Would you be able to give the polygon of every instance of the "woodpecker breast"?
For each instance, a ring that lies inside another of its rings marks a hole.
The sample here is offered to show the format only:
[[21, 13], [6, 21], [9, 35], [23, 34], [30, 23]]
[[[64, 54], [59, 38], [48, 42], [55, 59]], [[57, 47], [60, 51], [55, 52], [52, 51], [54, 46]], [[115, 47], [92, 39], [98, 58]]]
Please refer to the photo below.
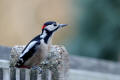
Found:
[[37, 50], [32, 57], [27, 60], [24, 64], [26, 66], [32, 66], [30, 67], [37, 65], [42, 61], [43, 61], [43, 58], [44, 60], [47, 56], [48, 52], [48, 46], [46, 44], [42, 43], [40, 43], [42, 44], [38, 46]]

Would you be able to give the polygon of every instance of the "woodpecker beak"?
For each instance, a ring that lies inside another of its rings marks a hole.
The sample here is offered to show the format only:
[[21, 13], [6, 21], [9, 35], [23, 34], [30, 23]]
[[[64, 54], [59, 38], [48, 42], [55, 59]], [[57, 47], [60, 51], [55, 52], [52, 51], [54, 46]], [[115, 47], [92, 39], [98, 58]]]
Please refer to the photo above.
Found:
[[67, 26], [67, 24], [59, 24], [59, 27], [63, 27]]

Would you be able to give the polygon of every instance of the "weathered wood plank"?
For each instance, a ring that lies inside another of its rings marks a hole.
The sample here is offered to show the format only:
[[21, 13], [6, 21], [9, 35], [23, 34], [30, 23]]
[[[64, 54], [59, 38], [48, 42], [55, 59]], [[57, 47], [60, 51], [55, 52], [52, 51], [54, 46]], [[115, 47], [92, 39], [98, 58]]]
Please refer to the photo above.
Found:
[[70, 57], [70, 65], [71, 69], [85, 70], [98, 72], [107, 73], [116, 74], [120, 74], [120, 63], [119, 62], [115, 62], [109, 61], [98, 59], [85, 57], [71, 56]]
[[27, 69], [25, 71], [25, 80], [30, 80], [30, 71], [31, 70]]
[[43, 69], [43, 71], [41, 75], [41, 80], [49, 80], [49, 70], [47, 69]]
[[16, 68], [16, 80], [20, 80], [20, 69]]
[[16, 80], [16, 69], [13, 67], [11, 67], [10, 70], [10, 80]]
[[55, 69], [52, 69], [52, 75], [51, 80], [65, 80], [65, 78], [63, 70], [60, 68], [59, 67], [59, 71], [57, 68], [53, 68]]
[[25, 80], [25, 69], [20, 69], [20, 80]]
[[70, 69], [69, 72], [69, 76], [68, 80], [120, 80], [120, 75], [113, 74], [107, 73], [96, 72], [92, 71], [84, 70], [80, 70]]
[[4, 69], [0, 68], [0, 80], [3, 80], [3, 70]]
[[9, 69], [3, 68], [3, 80], [10, 80], [10, 78]]
[[1, 60], [0, 58], [0, 68], [9, 68], [9, 61], [7, 60]]
[[37, 80], [37, 71], [35, 70], [31, 70], [30, 73], [30, 80]]

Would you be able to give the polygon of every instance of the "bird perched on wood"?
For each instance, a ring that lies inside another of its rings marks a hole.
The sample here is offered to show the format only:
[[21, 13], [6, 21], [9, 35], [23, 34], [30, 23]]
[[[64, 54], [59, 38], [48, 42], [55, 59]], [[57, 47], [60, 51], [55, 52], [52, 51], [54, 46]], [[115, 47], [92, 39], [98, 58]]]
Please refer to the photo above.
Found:
[[26, 46], [23, 50], [21, 55], [20, 55], [18, 60], [15, 66], [18, 68], [31, 68], [36, 69], [36, 68], [40, 70], [40, 67], [37, 65], [46, 58], [50, 49], [51, 44], [52, 45], [51, 41], [52, 43], [51, 39], [52, 41], [52, 37], [54, 33], [55, 32], [59, 29], [65, 26], [67, 26], [67, 24], [61, 24], [57, 23], [54, 21], [49, 21], [45, 23], [42, 27], [42, 33], [31, 40]]

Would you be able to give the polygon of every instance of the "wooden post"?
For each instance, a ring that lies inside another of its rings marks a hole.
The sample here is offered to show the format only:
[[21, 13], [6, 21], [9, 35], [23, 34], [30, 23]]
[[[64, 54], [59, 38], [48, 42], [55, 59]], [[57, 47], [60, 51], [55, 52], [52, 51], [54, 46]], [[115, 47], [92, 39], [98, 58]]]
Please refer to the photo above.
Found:
[[0, 74], [0, 80], [3, 80], [3, 70], [4, 69], [0, 68], [0, 72], [1, 76]]
[[7, 68], [3, 68], [3, 80], [10, 80], [9, 68], [5, 69]]
[[16, 69], [13, 67], [11, 67], [10, 70], [10, 80], [16, 80]]
[[[40, 80], [67, 80], [68, 75], [67, 71], [68, 73], [69, 65], [69, 58], [67, 50], [63, 47], [65, 46], [53, 45], [55, 46], [52, 46], [48, 55], [46, 59], [43, 59], [45, 60], [38, 65], [42, 68], [43, 71], [41, 75]], [[10, 56], [10, 65], [11, 69], [10, 67], [11, 72], [10, 70], [12, 80], [15, 80], [14, 75], [15, 77], [15, 67], [14, 69], [15, 64], [18, 59], [19, 55], [20, 55], [22, 50], [23, 50], [25, 46], [15, 46], [14, 48], [13, 46]], [[41, 74], [36, 73], [38, 72], [34, 70], [31, 70], [30, 73], [30, 80], [37, 80], [37, 76]], [[24, 80], [25, 78], [26, 77], [22, 74], [25, 74], [25, 72], [23, 68], [21, 71], [20, 69], [20, 80]], [[16, 75], [18, 75], [17, 73]]]
[[20, 80], [25, 80], [25, 69], [20, 69]]
[[37, 80], [37, 71], [35, 70], [31, 70], [30, 73], [30, 80]]
[[1, 60], [0, 58], [0, 80], [10, 80], [9, 65], [9, 61], [7, 60]]
[[[55, 50], [56, 48], [58, 50], [56, 50], [58, 53], [59, 55], [60, 53], [59, 57], [60, 57], [58, 61], [59, 66], [58, 64], [58, 66], [54, 66], [52, 69], [51, 67], [52, 75], [51, 79], [52, 78], [51, 80], [67, 80], [68, 75], [67, 71], [68, 73], [69, 65], [69, 60], [68, 53], [64, 47], [62, 46], [56, 46]], [[56, 51], [54, 51], [54, 52], [55, 52]]]
[[49, 80], [49, 70], [47, 69], [43, 69], [43, 71], [41, 75], [41, 80]]

